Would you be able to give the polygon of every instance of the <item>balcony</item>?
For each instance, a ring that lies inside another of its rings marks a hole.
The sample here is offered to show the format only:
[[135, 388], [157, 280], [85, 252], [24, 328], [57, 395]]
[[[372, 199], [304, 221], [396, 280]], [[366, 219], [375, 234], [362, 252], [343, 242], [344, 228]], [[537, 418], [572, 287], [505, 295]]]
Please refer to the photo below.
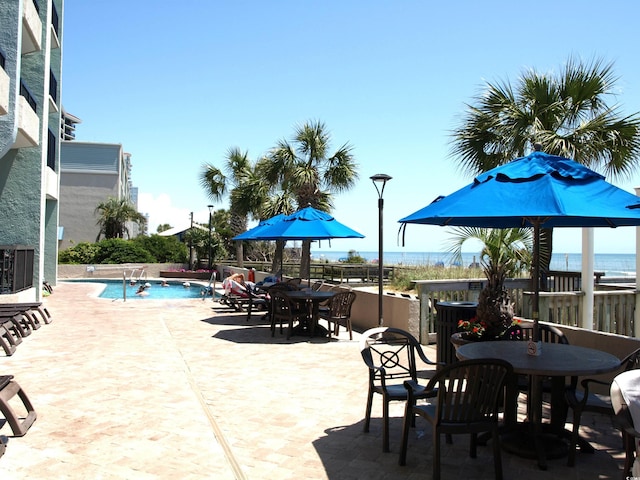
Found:
[[22, 0], [24, 5], [22, 23], [22, 46], [21, 53], [24, 54], [30, 53], [41, 50], [42, 24], [35, 6], [33, 0]]
[[59, 37], [60, 19], [56, 7], [52, 2], [51, 7], [52, 5], [51, 36], [51, 48], [54, 49], [60, 48], [61, 44], [60, 43]]
[[19, 96], [18, 107], [18, 133], [14, 144], [11, 148], [21, 148], [37, 146], [39, 143], [39, 119], [36, 113], [28, 102], [24, 96]]

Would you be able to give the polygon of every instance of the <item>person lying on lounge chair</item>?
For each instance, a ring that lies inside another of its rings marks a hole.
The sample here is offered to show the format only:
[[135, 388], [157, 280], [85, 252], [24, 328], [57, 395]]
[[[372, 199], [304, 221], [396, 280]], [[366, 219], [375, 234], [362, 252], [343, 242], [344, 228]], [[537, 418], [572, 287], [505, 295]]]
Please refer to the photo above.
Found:
[[239, 296], [244, 298], [249, 297], [243, 274], [239, 273], [238, 274], [234, 274], [224, 279], [222, 284], [225, 292], [225, 295], [229, 296], [230, 295]]

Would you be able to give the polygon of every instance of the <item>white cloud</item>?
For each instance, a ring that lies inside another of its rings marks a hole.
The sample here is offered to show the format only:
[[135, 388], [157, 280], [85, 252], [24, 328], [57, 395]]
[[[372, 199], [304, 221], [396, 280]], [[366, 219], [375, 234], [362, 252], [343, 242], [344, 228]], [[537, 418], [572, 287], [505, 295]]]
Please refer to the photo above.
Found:
[[138, 211], [144, 215], [148, 215], [149, 225], [149, 234], [156, 233], [158, 225], [167, 223], [173, 227], [186, 227], [190, 225], [190, 211], [186, 208], [181, 208], [173, 205], [171, 197], [168, 194], [162, 193], [156, 196], [149, 193], [140, 193], [138, 197]]

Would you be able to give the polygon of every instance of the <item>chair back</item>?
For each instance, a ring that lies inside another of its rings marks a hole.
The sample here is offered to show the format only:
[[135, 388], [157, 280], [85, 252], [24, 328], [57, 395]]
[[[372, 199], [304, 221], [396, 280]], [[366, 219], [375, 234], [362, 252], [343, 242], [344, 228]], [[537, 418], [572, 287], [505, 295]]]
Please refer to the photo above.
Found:
[[513, 368], [508, 362], [498, 359], [478, 359], [457, 362], [446, 366], [439, 370], [429, 383], [428, 388], [438, 388], [436, 415], [438, 419], [438, 424], [458, 424], [467, 426], [468, 431], [472, 431], [471, 424], [476, 423], [492, 422], [497, 420], [499, 402], [499, 398], [508, 377], [513, 375]]
[[417, 340], [409, 333], [403, 330], [389, 327], [379, 327], [368, 330], [362, 334], [360, 342], [361, 355], [369, 368], [371, 384], [384, 386], [388, 380], [393, 380], [394, 384], [409, 380], [417, 381], [416, 359], [415, 354], [417, 348], [421, 349]]
[[636, 369], [640, 368], [640, 349], [637, 349], [625, 357], [621, 360], [621, 364], [623, 371], [627, 371]]
[[271, 314], [277, 317], [282, 317], [289, 318], [292, 314], [292, 303], [290, 299], [283, 290], [277, 290], [270, 294], [271, 300]]
[[341, 292], [334, 295], [330, 300], [329, 306], [330, 308], [330, 317], [338, 319], [345, 319], [350, 318], [352, 305], [356, 298], [356, 293], [352, 291], [345, 292]]
[[324, 280], [320, 280], [318, 281], [314, 281], [312, 285], [311, 286], [311, 290], [314, 291], [319, 291], [323, 285], [324, 284]]
[[[561, 330], [554, 326], [545, 324], [538, 324], [539, 330], [540, 340], [545, 343], [551, 343], [570, 344], [567, 338]], [[504, 338], [508, 340], [513, 340], [526, 341], [533, 340], [533, 327], [524, 327], [518, 324], [519, 325], [513, 325], [505, 331]]]

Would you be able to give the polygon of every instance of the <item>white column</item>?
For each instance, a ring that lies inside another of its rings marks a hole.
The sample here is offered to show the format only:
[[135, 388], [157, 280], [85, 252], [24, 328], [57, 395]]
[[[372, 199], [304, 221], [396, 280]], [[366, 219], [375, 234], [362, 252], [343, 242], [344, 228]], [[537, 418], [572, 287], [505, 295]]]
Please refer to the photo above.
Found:
[[594, 304], [594, 235], [593, 228], [582, 228], [582, 291], [584, 292], [581, 325], [583, 329], [593, 330]]
[[[634, 327], [634, 335], [636, 338], [640, 338], [640, 296], [638, 293], [638, 275], [640, 272], [640, 227], [636, 227], [636, 273], [635, 304]], [[635, 192], [637, 196], [640, 196], [640, 187], [635, 187]]]

